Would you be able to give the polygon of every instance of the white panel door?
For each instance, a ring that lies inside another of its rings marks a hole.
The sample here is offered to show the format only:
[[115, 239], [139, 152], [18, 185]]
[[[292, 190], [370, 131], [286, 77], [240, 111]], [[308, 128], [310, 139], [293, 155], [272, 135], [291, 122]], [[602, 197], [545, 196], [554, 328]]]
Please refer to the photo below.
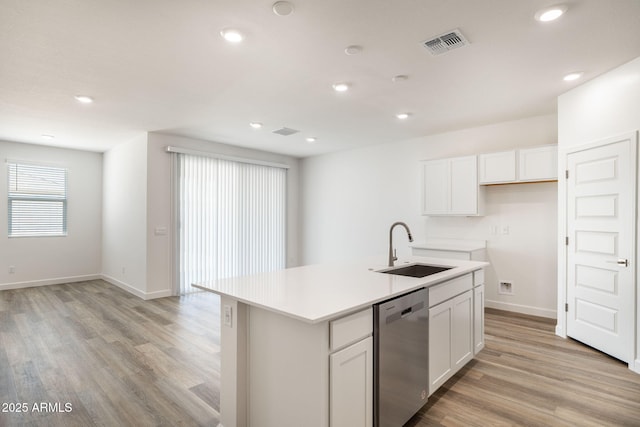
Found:
[[569, 174], [567, 181], [567, 227], [569, 240], [567, 252], [567, 335], [628, 363], [633, 359], [634, 304], [635, 294], [634, 272], [635, 212], [635, 137], [568, 154], [567, 159]]

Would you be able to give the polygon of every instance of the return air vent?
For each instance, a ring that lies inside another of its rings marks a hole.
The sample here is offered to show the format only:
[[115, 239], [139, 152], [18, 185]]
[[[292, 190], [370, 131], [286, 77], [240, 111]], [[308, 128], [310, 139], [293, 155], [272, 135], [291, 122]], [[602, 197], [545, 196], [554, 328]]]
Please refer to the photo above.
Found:
[[423, 46], [434, 56], [438, 56], [447, 52], [470, 44], [458, 29], [443, 34], [431, 39], [422, 42]]
[[285, 136], [288, 136], [300, 132], [297, 130], [285, 127], [278, 129], [273, 131], [273, 133]]

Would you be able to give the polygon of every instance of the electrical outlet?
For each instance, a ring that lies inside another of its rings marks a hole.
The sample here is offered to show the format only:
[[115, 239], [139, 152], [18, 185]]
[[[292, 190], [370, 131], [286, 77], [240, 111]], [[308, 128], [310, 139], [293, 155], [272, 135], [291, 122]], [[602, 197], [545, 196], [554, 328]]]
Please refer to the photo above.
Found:
[[232, 327], [232, 307], [229, 305], [224, 305], [224, 310], [223, 323], [225, 326]]
[[498, 294], [509, 295], [513, 295], [513, 282], [509, 281], [500, 281], [499, 284]]
[[8, 274], [14, 274], [15, 272], [15, 266], [9, 266], [8, 272], [10, 273]]
[[122, 267], [122, 274], [123, 276], [126, 275], [126, 268], [124, 267]]

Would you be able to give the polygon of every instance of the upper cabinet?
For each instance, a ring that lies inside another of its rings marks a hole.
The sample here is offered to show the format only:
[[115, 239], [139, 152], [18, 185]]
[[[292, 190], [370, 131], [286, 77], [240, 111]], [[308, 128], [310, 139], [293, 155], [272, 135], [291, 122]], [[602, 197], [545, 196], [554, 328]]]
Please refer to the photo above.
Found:
[[542, 181], [557, 180], [558, 163], [557, 160], [557, 146], [553, 145], [519, 150], [519, 161], [518, 165], [519, 177], [519, 181]]
[[462, 157], [425, 161], [421, 162], [422, 172], [421, 190], [422, 194], [422, 215], [453, 215], [476, 216], [482, 214], [482, 193], [478, 183], [477, 156]]
[[557, 146], [552, 145], [493, 153], [479, 154], [479, 185], [526, 182], [545, 181], [550, 181], [557, 180]]
[[510, 151], [482, 154], [479, 155], [479, 180], [480, 184], [494, 184], [512, 182], [516, 181], [516, 153], [515, 149]]

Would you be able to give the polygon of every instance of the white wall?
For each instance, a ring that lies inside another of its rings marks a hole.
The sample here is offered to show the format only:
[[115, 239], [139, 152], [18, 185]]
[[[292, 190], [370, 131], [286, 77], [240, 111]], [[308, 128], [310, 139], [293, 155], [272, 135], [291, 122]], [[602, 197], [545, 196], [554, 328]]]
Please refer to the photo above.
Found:
[[164, 150], [168, 145], [188, 149], [289, 165], [287, 180], [288, 184], [287, 195], [288, 199], [287, 266], [298, 266], [298, 178], [298, 160], [292, 157], [222, 144], [213, 142], [157, 133], [148, 133], [147, 176], [148, 180], [147, 197], [147, 248], [147, 292], [151, 295], [158, 295], [171, 291], [172, 284], [171, 279], [172, 272], [170, 263], [172, 246], [170, 235], [158, 236], [153, 233], [156, 228], [166, 228], [170, 230], [172, 225], [171, 208], [171, 155]]
[[103, 228], [102, 271], [105, 279], [142, 298], [147, 298], [147, 209], [147, 144], [145, 135], [131, 142], [123, 143], [104, 153], [103, 212]]
[[[445, 237], [487, 240], [489, 261], [493, 264], [487, 272], [486, 305], [555, 318], [556, 306], [556, 277], [557, 188], [555, 183], [510, 185], [487, 188], [487, 215], [480, 218], [437, 218], [420, 216], [419, 160], [448, 157], [556, 143], [556, 116], [548, 115], [485, 126], [303, 159], [301, 163], [301, 228], [303, 263], [308, 264], [372, 255], [385, 254], [388, 246], [388, 229], [394, 221], [401, 220], [409, 223], [416, 242], [433, 237]], [[514, 281], [514, 295], [497, 295], [497, 279]], [[393, 239], [399, 256], [410, 254], [405, 235], [399, 234]], [[491, 225], [509, 226], [510, 235], [491, 235]]]
[[[640, 57], [561, 95], [558, 100], [559, 156], [560, 169], [564, 169], [566, 153], [570, 148], [584, 145], [631, 132], [637, 132], [640, 128]], [[560, 261], [558, 272], [559, 293], [558, 298], [559, 304], [564, 303], [565, 279], [566, 275], [564, 245], [559, 244], [557, 248]], [[629, 366], [640, 374], [640, 315], [636, 314], [636, 361]], [[562, 190], [560, 191], [558, 205], [559, 235], [565, 235], [563, 224], [567, 222]], [[565, 318], [560, 316], [556, 332], [562, 336], [566, 333]], [[636, 311], [640, 306], [640, 290], [636, 281]], [[640, 224], [636, 224], [636, 229], [640, 231]], [[636, 257], [636, 262], [640, 262], [640, 257]]]
[[[98, 153], [3, 141], [0, 141], [0, 157], [3, 166], [0, 175], [0, 290], [20, 287], [87, 280], [99, 277], [101, 264], [102, 154]], [[7, 172], [5, 164], [7, 159], [28, 162], [32, 162], [68, 168], [68, 235], [64, 237], [30, 237], [8, 238]], [[15, 273], [9, 274], [9, 266], [15, 266]]]
[[558, 145], [562, 149], [572, 146], [582, 145], [640, 129], [640, 57], [626, 64], [592, 80], [558, 97]]

